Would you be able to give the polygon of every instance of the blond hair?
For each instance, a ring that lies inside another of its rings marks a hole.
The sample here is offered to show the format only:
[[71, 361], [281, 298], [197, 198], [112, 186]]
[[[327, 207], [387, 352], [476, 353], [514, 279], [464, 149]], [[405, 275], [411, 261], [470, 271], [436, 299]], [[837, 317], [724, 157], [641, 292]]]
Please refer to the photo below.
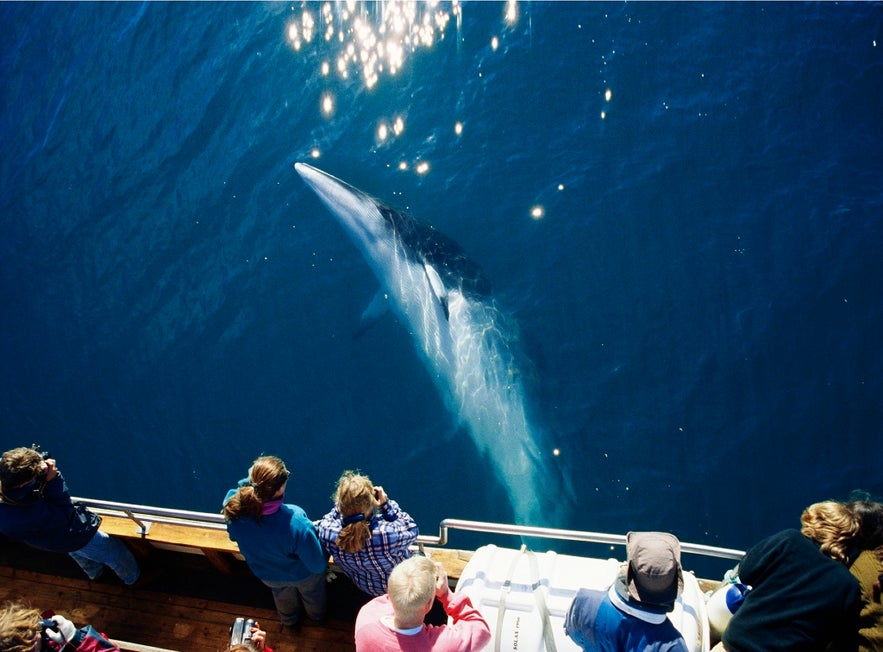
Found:
[[234, 520], [245, 517], [250, 517], [260, 521], [264, 503], [271, 500], [288, 479], [290, 474], [282, 460], [275, 456], [262, 456], [255, 459], [249, 471], [249, 480], [247, 484], [240, 486], [225, 504], [221, 512], [228, 522]]
[[337, 538], [337, 544], [340, 549], [346, 552], [354, 553], [364, 548], [371, 538], [370, 519], [370, 513], [376, 505], [375, 492], [373, 484], [368, 476], [347, 470], [339, 478], [333, 498], [342, 519], [360, 514], [367, 515], [364, 520], [345, 524]]
[[39, 611], [19, 603], [7, 602], [0, 610], [0, 650], [7, 652], [32, 652], [42, 631], [40, 624], [41, 616]]
[[847, 564], [847, 551], [850, 544], [860, 531], [860, 523], [853, 513], [844, 504], [834, 501], [823, 501], [811, 505], [805, 509], [801, 517], [801, 530], [802, 534], [818, 543], [822, 552], [827, 556], [842, 563]]
[[426, 612], [426, 605], [435, 597], [437, 570], [435, 564], [428, 557], [418, 555], [409, 558], [399, 563], [390, 573], [387, 592], [394, 609], [397, 621], [413, 627], [422, 622]]

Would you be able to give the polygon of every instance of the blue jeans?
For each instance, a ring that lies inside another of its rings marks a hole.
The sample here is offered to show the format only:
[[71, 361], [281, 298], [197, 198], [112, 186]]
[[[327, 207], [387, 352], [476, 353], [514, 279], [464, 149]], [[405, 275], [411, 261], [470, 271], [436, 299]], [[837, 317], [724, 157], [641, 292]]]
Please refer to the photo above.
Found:
[[326, 585], [325, 572], [309, 576], [305, 579], [298, 582], [280, 582], [262, 581], [267, 586], [271, 588], [277, 611], [283, 625], [292, 626], [297, 625], [300, 620], [300, 608], [303, 604], [304, 611], [312, 619], [318, 621], [324, 618], [326, 611]]
[[137, 581], [140, 575], [140, 569], [136, 560], [124, 543], [118, 539], [113, 538], [99, 530], [85, 546], [69, 554], [80, 566], [90, 579], [94, 580], [100, 575], [105, 566], [109, 566], [126, 585], [130, 585]]

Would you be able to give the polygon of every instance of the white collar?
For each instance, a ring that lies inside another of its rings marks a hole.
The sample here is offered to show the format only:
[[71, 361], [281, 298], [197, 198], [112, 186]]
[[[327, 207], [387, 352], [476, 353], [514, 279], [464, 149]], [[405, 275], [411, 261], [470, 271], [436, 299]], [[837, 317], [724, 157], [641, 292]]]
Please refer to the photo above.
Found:
[[608, 597], [616, 608], [625, 614], [630, 615], [652, 624], [661, 624], [666, 620], [666, 615], [649, 612], [634, 605], [628, 603], [617, 593], [615, 583], [608, 589]]
[[386, 615], [381, 618], [381, 622], [388, 628], [400, 634], [410, 636], [416, 635], [423, 630], [423, 624], [411, 628], [403, 629], [395, 627], [393, 616], [389, 615]]

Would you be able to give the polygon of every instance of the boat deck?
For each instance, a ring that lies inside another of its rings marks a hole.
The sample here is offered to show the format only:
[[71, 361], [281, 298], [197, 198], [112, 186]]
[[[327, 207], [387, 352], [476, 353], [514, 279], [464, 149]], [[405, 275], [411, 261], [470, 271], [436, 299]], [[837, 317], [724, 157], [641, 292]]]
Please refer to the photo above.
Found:
[[[228, 647], [230, 626], [236, 617], [255, 618], [266, 632], [268, 645], [276, 652], [341, 652], [354, 650], [353, 625], [359, 609], [369, 599], [342, 573], [329, 569], [328, 617], [321, 624], [306, 620], [298, 632], [281, 627], [269, 589], [250, 572], [235, 544], [229, 540], [219, 516], [138, 506], [91, 501], [90, 507], [103, 510], [102, 530], [125, 541], [138, 558], [147, 581], [137, 588], [125, 587], [109, 569], [95, 581], [89, 581], [75, 562], [66, 554], [42, 552], [0, 536], [0, 602], [18, 600], [42, 611], [51, 610], [67, 617], [78, 626], [91, 624], [126, 650], [135, 652], [192, 651], [222, 652]], [[621, 546], [625, 537], [600, 533], [577, 532], [447, 519], [441, 523], [439, 538], [426, 537], [421, 543], [427, 555], [443, 564], [453, 588], [474, 552], [445, 548], [448, 528], [529, 536], [543, 535]], [[682, 543], [682, 548], [693, 553], [733, 559], [741, 558], [741, 551]], [[429, 621], [438, 624], [445, 622], [445, 614], [439, 609], [430, 612]], [[699, 579], [700, 588], [705, 593], [720, 584]]]
[[72, 559], [64, 555], [36, 551], [20, 544], [4, 541], [0, 545], [0, 600], [21, 600], [40, 610], [53, 610], [69, 618], [77, 625], [91, 624], [119, 644], [123, 650], [144, 650], [143, 646], [180, 651], [201, 650], [222, 652], [229, 644], [229, 627], [236, 616], [255, 618], [268, 633], [268, 645], [278, 652], [324, 651], [347, 652], [353, 650], [353, 621], [364, 597], [343, 575], [329, 583], [329, 617], [320, 625], [306, 620], [299, 633], [284, 630], [278, 620], [269, 590], [250, 574], [244, 564], [228, 575], [221, 575], [204, 557], [158, 551], [145, 568], [156, 576], [145, 588], [126, 588], [109, 570], [96, 581], [89, 581]]
[[[354, 650], [353, 626], [357, 612], [368, 598], [341, 573], [330, 573], [327, 619], [321, 623], [305, 620], [299, 633], [283, 628], [278, 619], [269, 589], [254, 577], [243, 561], [233, 560], [222, 574], [206, 556], [154, 549], [147, 559], [141, 558], [143, 572], [154, 577], [142, 588], [127, 588], [108, 570], [95, 581], [89, 581], [75, 562], [68, 555], [39, 551], [0, 536], [0, 602], [19, 600], [41, 610], [52, 610], [69, 618], [78, 626], [90, 624], [116, 642], [122, 650], [145, 652], [157, 650], [222, 652], [228, 646], [230, 625], [237, 616], [254, 618], [267, 633], [268, 645], [276, 652], [349, 652]], [[432, 550], [433, 558], [441, 559], [455, 581], [457, 569], [466, 564], [461, 551]], [[436, 623], [444, 622], [443, 614], [437, 614]]]

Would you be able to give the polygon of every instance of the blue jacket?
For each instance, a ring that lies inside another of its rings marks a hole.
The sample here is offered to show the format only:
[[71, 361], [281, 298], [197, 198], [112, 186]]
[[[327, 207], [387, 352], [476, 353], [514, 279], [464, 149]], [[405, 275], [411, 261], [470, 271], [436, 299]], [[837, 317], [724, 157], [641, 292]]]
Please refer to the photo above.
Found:
[[688, 648], [683, 637], [667, 617], [659, 624], [649, 623], [635, 616], [623, 613], [612, 603], [607, 591], [580, 589], [574, 599], [565, 619], [565, 630], [568, 636], [585, 651], [614, 652], [687, 652]]
[[[231, 540], [236, 542], [250, 569], [259, 579], [269, 582], [298, 582], [314, 574], [324, 572], [327, 564], [313, 524], [307, 517], [303, 509], [293, 504], [283, 504], [276, 513], [262, 516], [260, 521], [248, 517], [237, 519], [227, 523], [227, 530]], [[236, 493], [236, 489], [229, 491], [224, 500], [224, 504]]]
[[81, 549], [92, 539], [100, 524], [100, 517], [81, 506], [73, 506], [68, 489], [62, 475], [58, 473], [45, 487], [41, 494], [36, 494], [32, 486], [4, 491], [4, 500], [0, 501], [0, 532], [12, 539], [23, 542], [35, 548], [56, 552], [71, 552]]

